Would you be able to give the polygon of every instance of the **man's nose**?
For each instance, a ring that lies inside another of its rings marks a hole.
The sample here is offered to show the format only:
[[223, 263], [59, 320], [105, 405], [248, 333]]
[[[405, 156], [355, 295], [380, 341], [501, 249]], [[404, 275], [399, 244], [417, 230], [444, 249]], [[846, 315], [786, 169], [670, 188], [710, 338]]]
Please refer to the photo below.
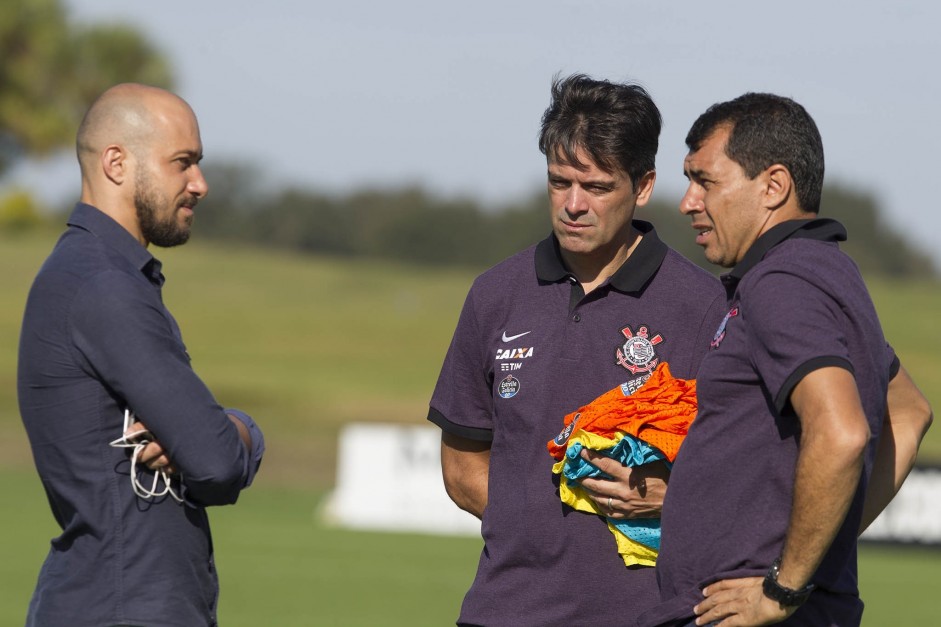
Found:
[[681, 214], [688, 215], [692, 213], [704, 211], [704, 206], [701, 193], [699, 193], [698, 187], [691, 183], [688, 187], [686, 192], [680, 202], [679, 207]]
[[574, 184], [570, 189], [566, 199], [566, 211], [570, 214], [581, 214], [587, 212], [589, 207], [588, 196], [585, 190]]
[[192, 175], [187, 186], [188, 191], [199, 198], [207, 197], [209, 190], [208, 184], [201, 170], [197, 164], [192, 169]]

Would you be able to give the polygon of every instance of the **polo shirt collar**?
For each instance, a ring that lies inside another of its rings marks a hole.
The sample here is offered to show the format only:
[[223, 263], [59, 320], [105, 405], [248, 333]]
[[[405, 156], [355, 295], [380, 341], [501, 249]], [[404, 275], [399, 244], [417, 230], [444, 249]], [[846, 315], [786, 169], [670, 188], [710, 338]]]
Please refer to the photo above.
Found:
[[[643, 234], [643, 238], [625, 262], [606, 282], [621, 292], [640, 292], [658, 270], [667, 253], [668, 247], [659, 239], [652, 224], [646, 221], [634, 220], [631, 225]], [[557, 238], [554, 233], [537, 244], [535, 255], [535, 266], [537, 278], [541, 281], [553, 283], [571, 280], [574, 276], [564, 265]]]
[[848, 238], [845, 227], [836, 220], [816, 218], [812, 219], [786, 221], [772, 228], [758, 238], [751, 246], [738, 264], [728, 273], [721, 276], [721, 280], [726, 289], [728, 298], [731, 298], [738, 284], [748, 271], [758, 264], [770, 250], [787, 239], [798, 238], [833, 242], [844, 241]]
[[128, 231], [109, 216], [93, 206], [79, 202], [73, 210], [68, 220], [67, 225], [83, 229], [93, 234], [108, 246], [115, 250], [123, 256], [151, 282], [162, 286], [165, 280], [163, 275], [161, 262], [151, 255]]

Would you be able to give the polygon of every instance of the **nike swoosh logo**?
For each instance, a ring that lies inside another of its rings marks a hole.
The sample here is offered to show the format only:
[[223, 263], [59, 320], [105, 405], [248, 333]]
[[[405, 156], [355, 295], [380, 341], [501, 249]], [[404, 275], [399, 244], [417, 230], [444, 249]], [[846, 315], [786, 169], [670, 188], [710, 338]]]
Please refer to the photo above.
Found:
[[505, 330], [502, 335], [502, 342], [506, 343], [514, 340], [524, 336], [532, 332], [530, 331], [525, 332], [515, 335], [511, 336], [507, 336]]

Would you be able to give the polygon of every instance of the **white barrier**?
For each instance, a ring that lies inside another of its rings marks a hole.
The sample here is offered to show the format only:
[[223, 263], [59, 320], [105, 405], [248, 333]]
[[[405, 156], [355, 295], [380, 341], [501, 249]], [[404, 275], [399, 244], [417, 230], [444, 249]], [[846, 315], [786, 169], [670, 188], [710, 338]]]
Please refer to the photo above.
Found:
[[[327, 500], [323, 512], [325, 522], [360, 529], [480, 536], [480, 523], [476, 518], [457, 508], [446, 494], [441, 477], [440, 460], [440, 429], [429, 425], [412, 426], [372, 423], [351, 423], [341, 430], [338, 446], [337, 486]], [[896, 543], [941, 544], [941, 467], [916, 467], [890, 505], [862, 536], [863, 541]]]
[[930, 544], [941, 545], [941, 468], [916, 466], [912, 471], [895, 498], [860, 538], [864, 541], [902, 543]]
[[431, 425], [413, 426], [367, 423], [351, 423], [341, 430], [338, 446], [338, 463], [336, 489], [328, 498], [323, 511], [325, 522], [360, 529], [480, 536], [480, 521], [473, 516], [459, 509], [446, 494], [441, 476], [440, 457], [441, 430]]

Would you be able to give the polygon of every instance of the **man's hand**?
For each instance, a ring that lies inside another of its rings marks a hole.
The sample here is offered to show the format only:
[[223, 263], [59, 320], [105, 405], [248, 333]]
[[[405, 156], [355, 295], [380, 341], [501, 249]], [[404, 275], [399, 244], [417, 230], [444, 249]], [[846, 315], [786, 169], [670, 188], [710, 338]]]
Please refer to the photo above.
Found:
[[693, 608], [697, 616], [696, 625], [708, 625], [712, 624], [722, 627], [756, 626], [777, 623], [787, 618], [795, 611], [797, 607], [785, 607], [763, 594], [763, 578], [759, 577], [723, 580], [708, 586], [702, 591], [706, 599]]
[[149, 442], [141, 451], [138, 457], [138, 461], [144, 464], [148, 469], [156, 471], [163, 471], [169, 474], [176, 474], [176, 469], [163, 447], [154, 437], [143, 422], [137, 421], [135, 424], [131, 425], [125, 433], [125, 438], [130, 441], [140, 440], [143, 435]]
[[581, 485], [606, 516], [618, 519], [659, 518], [670, 472], [664, 463], [656, 462], [633, 467], [628, 467], [598, 452], [582, 448], [581, 457], [612, 477], [614, 479], [587, 478], [580, 480]]

